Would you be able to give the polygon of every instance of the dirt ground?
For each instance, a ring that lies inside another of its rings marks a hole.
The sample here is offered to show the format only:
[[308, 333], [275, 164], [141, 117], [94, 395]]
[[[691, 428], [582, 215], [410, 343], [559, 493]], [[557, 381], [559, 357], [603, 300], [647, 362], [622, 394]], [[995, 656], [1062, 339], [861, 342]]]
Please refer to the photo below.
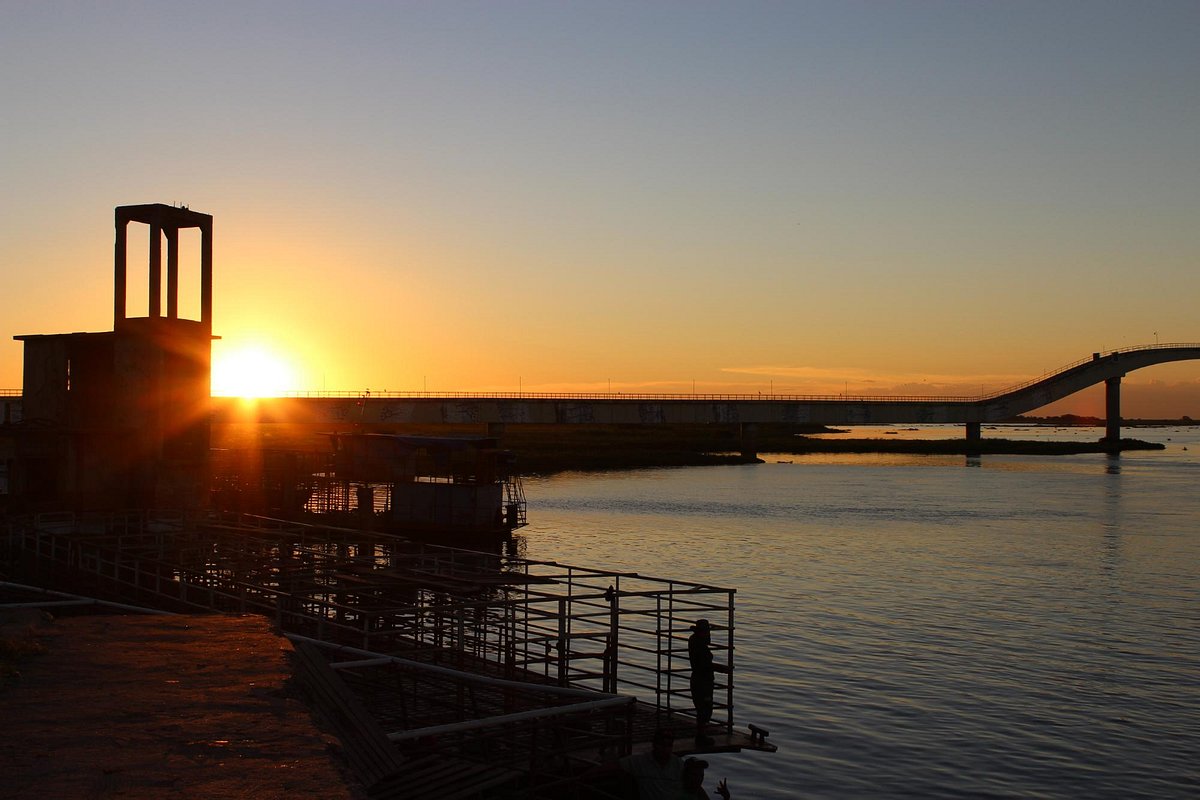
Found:
[[289, 642], [273, 634], [262, 617], [194, 616], [84, 616], [39, 622], [27, 612], [0, 624], [6, 637], [30, 637], [19, 628], [31, 629], [38, 653], [19, 662], [19, 676], [9, 676], [0, 692], [0, 798], [48, 800], [83, 798], [250, 798], [257, 800], [320, 798], [351, 800], [362, 796], [343, 774], [333, 752], [334, 742], [319, 731], [306, 707], [290, 691]]

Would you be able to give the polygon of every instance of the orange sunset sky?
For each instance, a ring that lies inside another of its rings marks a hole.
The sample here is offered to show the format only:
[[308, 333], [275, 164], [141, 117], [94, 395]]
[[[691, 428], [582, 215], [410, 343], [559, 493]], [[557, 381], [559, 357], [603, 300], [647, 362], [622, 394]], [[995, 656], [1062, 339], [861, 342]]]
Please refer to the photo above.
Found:
[[[21, 387], [20, 334], [112, 329], [112, 207], [155, 202], [182, 204], [215, 217], [214, 389], [235, 393], [253, 378], [281, 390], [736, 392], [975, 395], [1023, 381], [1097, 351], [1143, 344], [1200, 341], [1200, 46], [1200, 4], [1192, 2], [453, 2], [63, 3], [0, 3], [0, 175], [0, 257], [5, 281], [0, 303], [0, 389]], [[1129, 374], [1122, 399], [1126, 417], [1200, 417], [1200, 362], [1186, 362]], [[1098, 388], [1037, 412], [1103, 413]], [[134, 226], [129, 264], [140, 272], [147, 245]], [[199, 258], [184, 237], [184, 272]], [[146, 301], [133, 286], [130, 313]]]

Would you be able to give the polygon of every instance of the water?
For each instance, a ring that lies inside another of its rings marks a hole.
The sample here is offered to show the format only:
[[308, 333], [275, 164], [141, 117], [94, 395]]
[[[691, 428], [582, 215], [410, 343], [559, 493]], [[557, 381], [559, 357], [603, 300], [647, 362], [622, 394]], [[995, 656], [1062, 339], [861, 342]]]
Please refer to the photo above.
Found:
[[[736, 723], [766, 726], [780, 752], [712, 757], [707, 786], [726, 775], [736, 798], [1075, 798], [1200, 797], [1200, 428], [1129, 429], [1124, 434], [1168, 444], [1167, 450], [1123, 455], [941, 457], [852, 455], [771, 457], [762, 465], [563, 475], [526, 482], [531, 524], [527, 531], [527, 555], [737, 587]], [[985, 429], [985, 436], [1099, 439], [1101, 430]], [[896, 429], [874, 429], [879, 436], [962, 436], [961, 428]]]

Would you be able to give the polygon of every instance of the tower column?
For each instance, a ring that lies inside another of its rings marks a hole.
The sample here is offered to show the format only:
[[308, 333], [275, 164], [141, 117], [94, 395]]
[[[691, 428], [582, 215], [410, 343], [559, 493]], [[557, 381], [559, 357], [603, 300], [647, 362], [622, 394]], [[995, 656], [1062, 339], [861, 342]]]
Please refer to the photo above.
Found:
[[154, 318], [161, 317], [162, 281], [162, 259], [161, 244], [163, 227], [156, 221], [150, 224], [149, 271], [149, 291], [148, 316]]
[[114, 261], [114, 330], [119, 327], [126, 316], [126, 304], [127, 282], [126, 266], [127, 262], [127, 220], [122, 219], [120, 215], [116, 215], [115, 226]]
[[179, 255], [178, 251], [179, 235], [179, 227], [169, 227], [164, 229], [167, 243], [167, 318], [178, 319], [179, 269]]
[[209, 335], [212, 331], [213, 291], [212, 289], [213, 267], [212, 218], [208, 216], [201, 219], [198, 226], [201, 233], [201, 298], [200, 321]]

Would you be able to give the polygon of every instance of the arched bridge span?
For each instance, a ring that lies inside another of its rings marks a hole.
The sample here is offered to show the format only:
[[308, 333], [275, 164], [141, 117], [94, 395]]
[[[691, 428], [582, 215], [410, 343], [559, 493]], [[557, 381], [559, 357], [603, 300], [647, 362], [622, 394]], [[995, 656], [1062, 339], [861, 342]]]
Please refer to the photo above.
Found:
[[983, 412], [980, 420], [962, 420], [968, 424], [1001, 420], [1036, 409], [1103, 382], [1106, 386], [1106, 438], [1114, 441], [1120, 438], [1120, 381], [1129, 372], [1147, 367], [1176, 361], [1200, 359], [1200, 343], [1137, 346], [1111, 351], [1105, 354], [1095, 353], [1090, 357], [1060, 369], [1049, 375], [1002, 391], [979, 401]]

